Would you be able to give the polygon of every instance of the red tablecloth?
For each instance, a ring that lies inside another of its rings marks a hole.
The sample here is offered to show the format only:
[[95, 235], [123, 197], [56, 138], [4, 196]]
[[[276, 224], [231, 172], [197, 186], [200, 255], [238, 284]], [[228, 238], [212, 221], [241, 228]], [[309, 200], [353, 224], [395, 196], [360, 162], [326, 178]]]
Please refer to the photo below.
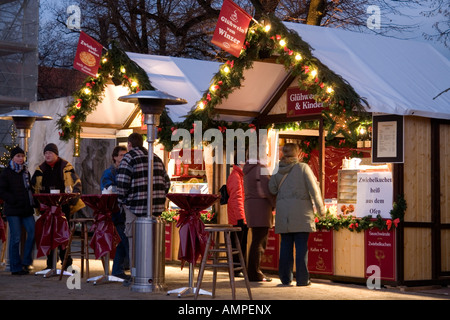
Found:
[[220, 198], [220, 195], [210, 194], [168, 193], [167, 198], [181, 208], [177, 227], [179, 227], [180, 243], [178, 257], [181, 260], [183, 268], [184, 262], [195, 264], [199, 256], [203, 254], [205, 250], [208, 236], [208, 234], [204, 229], [204, 224], [200, 218], [200, 211], [205, 209], [211, 205]]
[[[2, 217], [1, 218], [2, 214], [0, 211], [0, 239], [4, 244], [6, 241], [6, 235], [5, 226]], [[3, 204], [3, 200], [1, 198], [0, 201], [0, 205]]]
[[35, 238], [38, 251], [37, 254], [37, 258], [48, 255], [50, 251], [60, 246], [64, 248], [67, 246], [70, 236], [69, 226], [67, 220], [62, 211], [61, 207], [72, 199], [79, 196], [79, 194], [73, 193], [68, 194], [64, 193], [59, 193], [57, 194], [35, 194], [34, 197], [40, 202], [40, 207], [41, 215], [35, 224]]
[[112, 259], [115, 255], [116, 247], [121, 241], [120, 237], [112, 221], [111, 217], [112, 213], [119, 211], [117, 200], [117, 194], [96, 194], [94, 195], [82, 195], [81, 198], [88, 206], [94, 210], [93, 216], [95, 220], [91, 230], [94, 233], [89, 246], [94, 250], [96, 260], [109, 253]]

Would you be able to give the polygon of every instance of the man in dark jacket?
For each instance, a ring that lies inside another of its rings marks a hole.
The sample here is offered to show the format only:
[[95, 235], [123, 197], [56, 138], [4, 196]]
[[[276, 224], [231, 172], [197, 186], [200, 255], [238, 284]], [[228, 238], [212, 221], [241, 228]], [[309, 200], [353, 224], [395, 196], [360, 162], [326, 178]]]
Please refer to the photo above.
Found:
[[[11, 159], [7, 167], [2, 171], [0, 179], [0, 198], [4, 200], [4, 212], [7, 218], [10, 232], [9, 247], [10, 269], [13, 275], [23, 275], [29, 273], [29, 268], [32, 264], [32, 253], [34, 245], [34, 228], [35, 224], [34, 215], [32, 190], [30, 184], [30, 175], [25, 164], [25, 153], [20, 147], [16, 147], [11, 152]], [[21, 259], [20, 250], [20, 245], [22, 230], [22, 226], [27, 234], [23, 255], [23, 259]]]

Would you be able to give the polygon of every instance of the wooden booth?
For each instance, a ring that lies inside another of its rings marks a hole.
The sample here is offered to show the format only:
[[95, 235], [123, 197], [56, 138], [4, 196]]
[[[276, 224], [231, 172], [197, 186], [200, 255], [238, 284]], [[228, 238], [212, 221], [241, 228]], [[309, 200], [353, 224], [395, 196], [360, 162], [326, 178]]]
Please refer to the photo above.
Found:
[[[360, 96], [366, 98], [371, 135], [359, 138], [366, 141], [349, 148], [331, 147], [323, 126], [323, 113], [298, 113], [290, 107], [292, 91], [304, 90], [297, 85], [301, 80], [272, 57], [253, 61], [252, 67], [244, 70], [241, 85], [213, 107], [222, 121], [249, 122], [261, 129], [272, 123], [274, 129], [279, 124], [319, 121], [319, 128], [312, 130], [283, 129], [277, 132], [276, 149], [286, 141], [301, 143], [316, 138], [317, 148], [311, 152], [309, 163], [318, 178], [331, 218], [318, 224], [318, 231], [309, 236], [309, 267], [312, 277], [363, 283], [376, 276], [384, 283], [398, 285], [447, 284], [450, 279], [450, 164], [450, 94], [445, 91], [445, 79], [450, 70], [448, 60], [429, 45], [300, 24], [284, 23], [286, 27], [294, 31], [313, 48], [315, 57], [348, 82]], [[272, 229], [263, 261], [264, 269], [278, 270], [279, 238]], [[213, 193], [226, 182], [231, 165], [216, 165], [213, 172]], [[220, 221], [226, 224], [226, 205], [216, 205]], [[278, 155], [271, 154], [272, 161], [278, 161]], [[358, 153], [359, 160], [355, 160], [354, 153]], [[429, 57], [424, 62], [420, 55]]]

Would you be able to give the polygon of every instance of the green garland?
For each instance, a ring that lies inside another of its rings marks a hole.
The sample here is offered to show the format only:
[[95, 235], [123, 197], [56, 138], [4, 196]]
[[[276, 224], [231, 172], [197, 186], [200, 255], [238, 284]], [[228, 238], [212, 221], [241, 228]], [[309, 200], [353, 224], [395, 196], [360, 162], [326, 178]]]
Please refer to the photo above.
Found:
[[[245, 70], [250, 69], [255, 61], [265, 57], [277, 57], [277, 63], [283, 64], [286, 70], [299, 77], [299, 87], [308, 91], [315, 95], [317, 100], [323, 102], [328, 108], [323, 113], [327, 132], [326, 140], [331, 141], [340, 133], [350, 143], [356, 143], [356, 129], [366, 114], [365, 109], [367, 104], [342, 77], [336, 74], [312, 55], [311, 48], [297, 33], [286, 28], [279, 19], [271, 15], [263, 17], [261, 24], [254, 24], [249, 29], [244, 47], [239, 57], [231, 57], [213, 77], [211, 87], [205, 92], [195, 108], [188, 114], [183, 122], [174, 124], [166, 112], [162, 114], [158, 135], [159, 142], [169, 151], [179, 142], [171, 140], [172, 132], [177, 128], [192, 129], [195, 121], [202, 121], [202, 131], [212, 128], [227, 129], [246, 129], [255, 128], [252, 123], [219, 121], [215, 108], [236, 89], [240, 88]], [[98, 77], [88, 77], [80, 90], [73, 95], [74, 101], [67, 106], [67, 114], [61, 116], [58, 122], [60, 139], [66, 141], [77, 137], [81, 131], [81, 124], [103, 98], [103, 93], [107, 82], [111, 79], [116, 83], [128, 87], [131, 94], [140, 90], [154, 90], [145, 71], [130, 59], [125, 53], [113, 43], [103, 58]], [[275, 128], [282, 129], [294, 126], [308, 126], [312, 128], [319, 128], [317, 123], [310, 124], [302, 123], [277, 124]], [[270, 25], [270, 31], [265, 27]]]
[[[245, 45], [239, 57], [231, 57], [213, 77], [211, 86], [198, 103], [197, 108], [191, 111], [183, 122], [169, 129], [172, 131], [176, 128], [192, 129], [194, 121], [202, 121], [204, 131], [210, 128], [245, 129], [251, 128], [252, 124], [239, 122], [227, 122], [218, 120], [215, 107], [227, 98], [229, 94], [240, 87], [244, 71], [252, 67], [254, 61], [266, 57], [277, 56], [277, 63], [283, 64], [286, 70], [299, 77], [299, 87], [316, 95], [316, 99], [322, 102], [328, 107], [327, 111], [323, 112], [328, 132], [326, 139], [330, 141], [341, 133], [349, 142], [356, 143], [357, 136], [355, 129], [359, 127], [362, 117], [367, 116], [364, 108], [367, 104], [344, 79], [337, 75], [312, 55], [310, 46], [305, 42], [301, 38], [297, 33], [287, 29], [280, 20], [273, 16], [266, 16], [262, 19], [267, 23], [253, 25], [248, 32]], [[276, 124], [276, 129], [282, 129], [294, 126], [305, 126], [303, 123]], [[272, 26], [269, 31], [264, 26], [269, 24]], [[318, 128], [318, 124], [314, 124], [313, 128]]]
[[404, 220], [404, 216], [407, 206], [403, 195], [399, 195], [396, 203], [394, 201], [393, 208], [390, 212], [391, 219], [385, 220], [378, 215], [375, 219], [371, 216], [367, 216], [360, 218], [355, 217], [350, 215], [346, 216], [341, 215], [337, 216], [330, 215], [328, 210], [326, 217], [320, 217], [316, 216], [315, 219], [316, 226], [318, 230], [324, 229], [329, 230], [336, 230], [345, 229], [358, 232], [365, 230], [376, 228], [380, 230], [390, 230], [398, 227], [399, 224]]

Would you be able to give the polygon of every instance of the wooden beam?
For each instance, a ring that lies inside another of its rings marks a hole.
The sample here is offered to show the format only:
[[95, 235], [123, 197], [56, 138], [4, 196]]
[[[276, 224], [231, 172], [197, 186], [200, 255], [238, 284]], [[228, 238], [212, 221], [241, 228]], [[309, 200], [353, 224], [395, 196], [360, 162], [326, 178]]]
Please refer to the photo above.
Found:
[[289, 73], [283, 80], [270, 99], [262, 109], [260, 116], [261, 117], [265, 117], [271, 110], [287, 89], [287, 88], [291, 86], [292, 82], [294, 81], [296, 77], [291, 74], [293, 73]]
[[287, 117], [285, 113], [282, 114], [268, 115], [267, 115], [263, 117], [259, 117], [257, 120], [257, 124], [260, 125], [267, 125], [273, 123], [285, 123], [301, 121], [308, 121], [319, 120], [323, 117], [320, 115], [305, 115], [293, 117]]
[[123, 127], [122, 125], [112, 124], [90, 123], [88, 122], [82, 122], [81, 125], [82, 127], [99, 128], [103, 128], [120, 130], [124, 128]]
[[214, 111], [222, 115], [232, 115], [236, 116], [249, 117], [256, 118], [260, 113], [256, 111], [249, 111], [239, 110], [223, 109], [219, 109], [215, 108]]

